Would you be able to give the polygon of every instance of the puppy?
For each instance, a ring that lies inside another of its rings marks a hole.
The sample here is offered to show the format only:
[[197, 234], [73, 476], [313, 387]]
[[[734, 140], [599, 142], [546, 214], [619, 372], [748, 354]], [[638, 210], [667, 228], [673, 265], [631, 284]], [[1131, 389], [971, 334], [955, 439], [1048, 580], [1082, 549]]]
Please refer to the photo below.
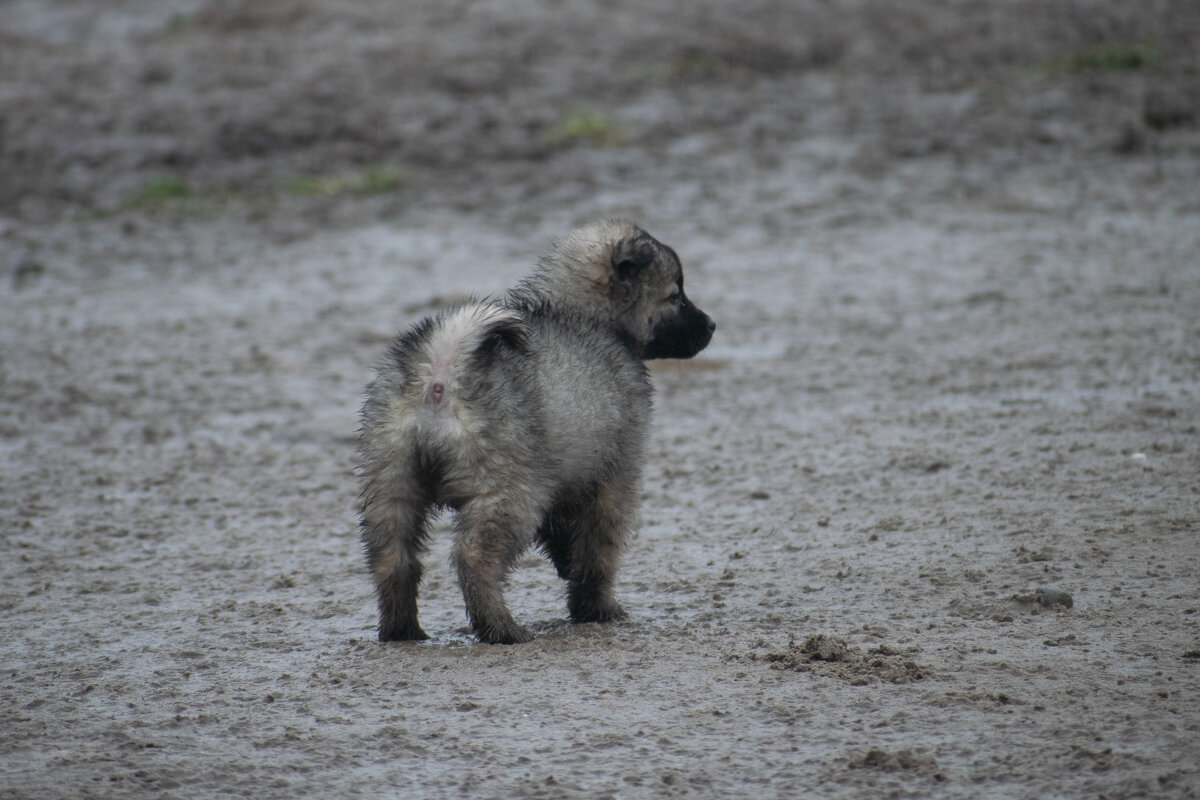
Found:
[[503, 599], [503, 583], [520, 556], [534, 543], [549, 557], [566, 586], [568, 612], [574, 622], [608, 622], [626, 617], [613, 592], [616, 570], [637, 509], [652, 388], [644, 361], [659, 358], [690, 358], [708, 346], [716, 324], [686, 297], [678, 254], [629, 221], [614, 218], [572, 231], [541, 259], [535, 271], [502, 299], [471, 302], [421, 321], [394, 340], [366, 392], [359, 437], [360, 529], [366, 560], [378, 592], [380, 641], [428, 639], [418, 620], [417, 598], [430, 511], [437, 506], [456, 511], [453, 558], [471, 627], [483, 643], [520, 643], [533, 638], [512, 616]]

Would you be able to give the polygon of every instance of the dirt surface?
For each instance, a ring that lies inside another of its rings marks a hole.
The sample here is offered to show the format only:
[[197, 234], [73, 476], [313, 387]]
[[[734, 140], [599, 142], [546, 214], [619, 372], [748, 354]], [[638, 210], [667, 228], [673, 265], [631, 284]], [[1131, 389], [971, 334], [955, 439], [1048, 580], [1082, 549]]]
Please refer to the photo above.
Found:
[[[306, 2], [0, 2], [0, 668], [0, 795], [7, 797], [795, 797], [1196, 797], [1200, 783], [1200, 6], [1193, 2], [695, 2]], [[443, 520], [423, 591], [422, 620], [432, 643], [377, 644], [372, 595], [355, 539], [353, 438], [362, 387], [390, 335], [445, 298], [510, 286], [554, 236], [584, 219], [628, 214], [682, 254], [692, 297], [719, 322], [715, 341], [697, 361], [660, 366], [642, 521], [618, 585], [629, 623], [570, 626], [552, 567], [532, 554], [508, 590], [512, 611], [540, 635], [529, 645], [490, 648], [468, 638]]]

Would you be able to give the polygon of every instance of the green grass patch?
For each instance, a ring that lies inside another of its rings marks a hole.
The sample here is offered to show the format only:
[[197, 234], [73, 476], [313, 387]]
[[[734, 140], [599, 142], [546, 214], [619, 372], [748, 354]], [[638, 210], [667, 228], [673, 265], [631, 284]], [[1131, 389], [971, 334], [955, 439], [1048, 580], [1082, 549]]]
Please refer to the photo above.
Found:
[[195, 21], [194, 17], [188, 14], [182, 13], [173, 13], [168, 21], [165, 30], [166, 34], [180, 34], [185, 32], [194, 27]]
[[220, 214], [240, 197], [233, 192], [194, 188], [180, 175], [159, 175], [146, 180], [140, 189], [115, 206], [95, 208], [83, 213], [82, 219], [100, 219], [128, 211], [139, 211], [170, 215], [183, 219], [208, 218]]
[[370, 196], [390, 193], [400, 188], [406, 177], [402, 170], [386, 165], [374, 165], [357, 172], [322, 175], [309, 175], [296, 178], [287, 187], [288, 194], [303, 197]]
[[1156, 45], [1150, 42], [1135, 44], [1108, 43], [1082, 49], [1072, 54], [1069, 61], [1069, 68], [1078, 71], [1087, 70], [1110, 71], [1116, 72], [1138, 70], [1152, 65], [1158, 61], [1159, 57]]
[[173, 201], [192, 197], [194, 193], [184, 178], [172, 175], [164, 175], [151, 178], [146, 181], [141, 190], [130, 199], [129, 205], [136, 207], [158, 206]]
[[286, 195], [317, 198], [362, 197], [385, 194], [397, 190], [406, 179], [406, 173], [398, 168], [385, 165], [373, 165], [355, 172], [297, 177], [282, 185], [263, 185], [239, 188], [195, 187], [180, 175], [160, 175], [148, 178], [139, 188], [116, 205], [92, 208], [79, 213], [79, 219], [101, 219], [125, 212], [136, 211], [163, 214], [182, 219], [200, 219], [218, 216], [237, 206], [270, 207]]
[[682, 81], [697, 81], [715, 78], [728, 69], [728, 65], [721, 59], [714, 55], [701, 50], [689, 50], [662, 61], [634, 63], [629, 71], [635, 76], [657, 83], [670, 83]]
[[1034, 72], [1049, 74], [1089, 72], [1125, 72], [1134, 71], [1153, 66], [1162, 59], [1159, 50], [1154, 40], [1138, 43], [1120, 43], [1112, 42], [1088, 46], [1077, 50], [1065, 57], [1041, 63], [1034, 66]]
[[602, 147], [612, 147], [620, 145], [628, 138], [626, 132], [620, 125], [604, 114], [593, 110], [573, 110], [563, 115], [556, 125], [548, 131], [545, 137], [546, 142], [553, 145], [585, 144]]

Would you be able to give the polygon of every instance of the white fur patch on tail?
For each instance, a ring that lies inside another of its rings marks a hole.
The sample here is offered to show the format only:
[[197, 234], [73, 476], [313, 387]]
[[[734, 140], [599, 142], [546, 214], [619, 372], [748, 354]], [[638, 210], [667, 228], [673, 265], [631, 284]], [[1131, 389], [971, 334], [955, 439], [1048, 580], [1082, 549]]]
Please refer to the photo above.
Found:
[[452, 394], [455, 380], [464, 359], [481, 347], [488, 337], [503, 332], [516, 333], [519, 339], [524, 337], [524, 321], [516, 311], [488, 303], [471, 303], [448, 312], [439, 318], [429, 343], [429, 371], [424, 390], [424, 402], [435, 406], [440, 405], [448, 394]]

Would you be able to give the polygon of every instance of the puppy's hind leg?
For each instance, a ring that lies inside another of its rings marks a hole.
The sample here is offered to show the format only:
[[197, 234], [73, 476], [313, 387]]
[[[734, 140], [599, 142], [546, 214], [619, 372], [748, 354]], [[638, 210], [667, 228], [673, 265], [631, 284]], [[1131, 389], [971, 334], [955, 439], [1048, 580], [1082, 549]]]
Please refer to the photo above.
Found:
[[627, 614], [613, 595], [613, 588], [623, 549], [628, 536], [637, 498], [637, 489], [634, 483], [620, 482], [598, 486], [593, 495], [576, 506], [574, 515], [559, 522], [566, 536], [570, 555], [559, 571], [566, 572], [568, 609], [573, 622], [611, 622], [627, 618]]
[[418, 622], [417, 595], [423, 569], [420, 558], [427, 546], [427, 519], [431, 503], [416, 474], [415, 458], [384, 462], [373, 470], [363, 468], [364, 485], [360, 511], [361, 522], [360, 533], [365, 556], [376, 587], [379, 611], [379, 641], [424, 640], [429, 638]]
[[456, 569], [470, 623], [480, 641], [493, 644], [512, 644], [530, 641], [534, 636], [513, 618], [504, 601], [503, 584], [518, 559], [532, 541], [537, 516], [521, 512], [521, 502], [513, 500], [476, 498], [460, 509], [457, 524], [457, 539], [452, 551], [452, 560]]

